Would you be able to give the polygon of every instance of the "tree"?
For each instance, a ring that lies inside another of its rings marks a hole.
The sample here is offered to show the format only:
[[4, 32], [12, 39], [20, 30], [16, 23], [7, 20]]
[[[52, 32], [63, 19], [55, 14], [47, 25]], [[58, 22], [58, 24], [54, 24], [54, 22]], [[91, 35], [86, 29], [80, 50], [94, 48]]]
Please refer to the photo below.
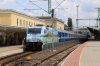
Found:
[[64, 26], [64, 30], [68, 30], [68, 27], [65, 23]]
[[69, 17], [68, 20], [68, 30], [72, 30], [72, 26], [73, 28], [72, 23], [72, 18]]

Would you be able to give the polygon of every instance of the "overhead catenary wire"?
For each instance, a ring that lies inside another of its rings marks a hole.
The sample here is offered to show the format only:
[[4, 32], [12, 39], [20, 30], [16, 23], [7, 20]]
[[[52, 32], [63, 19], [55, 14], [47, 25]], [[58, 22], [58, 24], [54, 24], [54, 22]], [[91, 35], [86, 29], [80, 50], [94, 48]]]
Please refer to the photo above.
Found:
[[[13, 0], [14, 2], [21, 6], [25, 9], [27, 9], [27, 8], [18, 2], [14, 0]], [[33, 11], [29, 10], [30, 11], [34, 13]], [[28, 3], [27, 7], [29, 5]]]
[[[30, 1], [26, 7], [21, 4], [18, 2], [14, 0], [13, 1], [15, 2], [19, 5], [23, 7], [25, 9], [27, 9], [27, 7], [30, 3]], [[36, 13], [29, 9], [28, 11], [32, 11], [31, 12], [36, 14]]]
[[[71, 15], [66, 12], [64, 8], [60, 5], [59, 5], [68, 15], [72, 17]], [[59, 4], [57, 0], [55, 0], [58, 4]], [[64, 1], [65, 1], [66, 0], [64, 0]], [[62, 3], [62, 2], [61, 1], [61, 3]]]
[[54, 10], [58, 8], [65, 0], [64, 0], [60, 3], [58, 3], [58, 5]]
[[47, 11], [42, 8], [31, 1], [29, 0], [29, 2], [30, 2], [42, 10], [48, 13], [48, 11]]
[[27, 7], [25, 7], [21, 4], [14, 0], [12, 0], [21, 6], [25, 8]]
[[33, 0], [35, 1], [31, 1], [34, 2], [45, 1], [49, 1], [47, 0]]

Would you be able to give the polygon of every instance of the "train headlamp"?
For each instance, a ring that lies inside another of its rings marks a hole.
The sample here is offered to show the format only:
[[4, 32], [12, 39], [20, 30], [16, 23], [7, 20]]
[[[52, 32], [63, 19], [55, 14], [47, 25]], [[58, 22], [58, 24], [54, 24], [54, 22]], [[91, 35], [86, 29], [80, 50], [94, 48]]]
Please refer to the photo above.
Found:
[[32, 40], [28, 39], [26, 40], [29, 42]]
[[36, 40], [39, 42], [42, 40], [38, 39]]

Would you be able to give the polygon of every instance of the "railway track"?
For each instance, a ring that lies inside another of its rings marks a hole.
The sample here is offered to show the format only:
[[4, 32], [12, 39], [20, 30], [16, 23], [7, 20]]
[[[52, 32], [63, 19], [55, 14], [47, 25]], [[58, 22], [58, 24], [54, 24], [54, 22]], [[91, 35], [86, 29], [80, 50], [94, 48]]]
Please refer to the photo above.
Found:
[[[77, 48], [78, 45], [77, 46], [74, 45], [78, 44], [77, 42], [73, 44], [68, 44], [67, 46], [63, 46], [56, 50], [57, 51], [52, 52], [48, 52], [44, 54], [44, 53], [41, 52], [43, 51], [29, 52], [23, 53], [11, 56], [5, 58], [1, 58], [0, 61], [0, 66], [53, 66], [57, 65], [58, 61], [59, 62], [71, 52], [76, 48]], [[26, 56], [27, 56], [30, 55], [31, 56], [31, 60], [27, 61], [26, 60]], [[76, 46], [72, 48], [71, 47], [73, 46]]]
[[[80, 45], [75, 45], [77, 46], [74, 46], [70, 48], [68, 48], [59, 52], [51, 54], [52, 55], [49, 55], [45, 54], [47, 55], [43, 57], [43, 55], [41, 58], [37, 58], [37, 59], [33, 57], [34, 58], [30, 61], [24, 61], [22, 65], [23, 66], [57, 66], [60, 61], [61, 61], [66, 57]], [[49, 54], [49, 53], [48, 52], [48, 54]]]
[[74, 46], [59, 53], [51, 57], [42, 63], [41, 63], [36, 66], [56, 66], [66, 57], [80, 45], [75, 45], [77, 46]]
[[[21, 60], [25, 58], [23, 57], [33, 54], [37, 52], [22, 52], [24, 53], [20, 53], [8, 56], [1, 58], [0, 59], [0, 66], [5, 66], [10, 63], [14, 61], [15, 62], [20, 59]], [[12, 64], [12, 66], [13, 66], [13, 65]]]
[[[70, 44], [66, 46], [64, 46], [59, 49], [57, 49], [57, 50], [53, 52], [49, 52], [45, 54], [39, 53], [38, 53], [31, 55], [31, 59], [32, 58], [30, 61], [26, 61], [24, 60], [16, 64], [16, 66], [55, 66], [64, 58], [70, 53], [78, 47], [80, 45], [75, 46], [77, 43], [73, 44]], [[9, 66], [11, 66], [10, 64]], [[72, 47], [73, 46], [75, 47]]]

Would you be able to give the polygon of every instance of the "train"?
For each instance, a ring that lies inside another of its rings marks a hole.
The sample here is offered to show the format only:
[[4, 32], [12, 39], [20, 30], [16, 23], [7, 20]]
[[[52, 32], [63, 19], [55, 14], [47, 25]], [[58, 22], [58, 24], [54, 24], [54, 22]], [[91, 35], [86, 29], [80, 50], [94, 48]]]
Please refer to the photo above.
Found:
[[76, 41], [78, 41], [82, 39], [83, 37], [83, 35], [81, 34], [71, 32], [59, 29], [55, 28], [48, 27], [42, 26], [29, 26], [26, 30], [26, 34], [24, 48], [25, 52], [27, 50], [42, 50], [44, 45], [52, 46], [51, 45], [53, 44], [51, 43], [56, 43], [56, 45], [60, 43], [61, 42]]
[[92, 37], [91, 36], [91, 33], [87, 30], [83, 32], [82, 35], [81, 41], [84, 42], [88, 40], [88, 38]]

